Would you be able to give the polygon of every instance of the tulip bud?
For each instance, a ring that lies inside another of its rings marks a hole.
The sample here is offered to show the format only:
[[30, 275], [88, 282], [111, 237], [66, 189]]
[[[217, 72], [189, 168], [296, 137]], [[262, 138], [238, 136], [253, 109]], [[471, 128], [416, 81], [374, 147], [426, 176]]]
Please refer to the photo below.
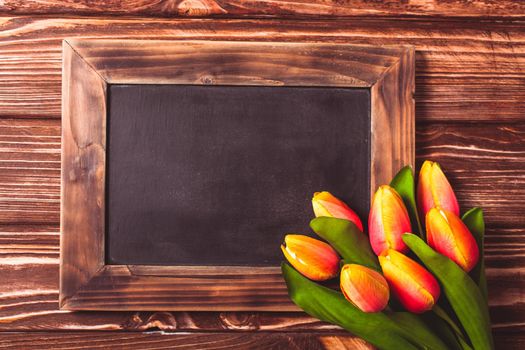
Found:
[[394, 249], [405, 253], [408, 249], [402, 239], [402, 234], [412, 232], [408, 212], [401, 198], [393, 188], [386, 185], [379, 187], [374, 196], [372, 202], [368, 225], [369, 229], [370, 242], [373, 249], [377, 256], [387, 249]]
[[427, 240], [429, 245], [441, 254], [446, 256], [455, 262], [464, 270], [468, 272], [474, 268], [478, 261], [479, 257], [479, 248], [473, 236], [467, 227], [457, 215], [450, 211], [437, 207], [430, 210], [426, 217]]
[[456, 197], [450, 184], [440, 167], [438, 163], [426, 160], [423, 164], [419, 174], [419, 179], [417, 189], [417, 202], [421, 217], [425, 217], [431, 208], [439, 206], [444, 209], [450, 211], [459, 216], [459, 206]]
[[341, 271], [340, 282], [340, 286], [345, 298], [364, 312], [378, 312], [384, 309], [388, 302], [390, 294], [388, 285], [384, 277], [379, 273], [367, 267], [355, 264], [345, 264]]
[[340, 258], [332, 247], [326, 243], [310, 237], [302, 235], [288, 234], [285, 238], [285, 243], [281, 245], [281, 249], [286, 258], [295, 269], [305, 276], [316, 281], [321, 281], [333, 278], [337, 275], [339, 267]]
[[378, 257], [385, 277], [394, 294], [400, 302], [409, 312], [420, 313], [431, 309], [438, 300], [440, 293], [440, 287], [433, 275], [415, 261], [400, 253], [394, 250], [388, 250]]
[[331, 217], [348, 220], [354, 223], [359, 229], [359, 230], [363, 231], [363, 226], [361, 221], [357, 214], [342, 201], [335, 197], [330, 193], [326, 191], [321, 192], [315, 192], [312, 201], [313, 209], [316, 217]]

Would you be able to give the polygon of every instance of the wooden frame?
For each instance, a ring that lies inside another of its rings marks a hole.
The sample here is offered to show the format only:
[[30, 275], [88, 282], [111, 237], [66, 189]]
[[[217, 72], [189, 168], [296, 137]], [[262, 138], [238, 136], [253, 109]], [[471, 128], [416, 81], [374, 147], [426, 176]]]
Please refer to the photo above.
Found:
[[371, 90], [371, 138], [370, 195], [379, 184], [388, 182], [401, 166], [414, 163], [414, 51], [412, 47], [373, 47], [344, 44], [176, 41], [159, 41], [72, 39], [63, 42], [63, 73], [61, 222], [60, 308], [71, 310], [249, 310], [290, 311], [298, 309], [290, 302], [278, 267], [198, 267], [106, 265], [104, 249], [105, 220], [106, 118], [107, 88], [109, 84], [178, 84], [261, 85], [360, 87]]

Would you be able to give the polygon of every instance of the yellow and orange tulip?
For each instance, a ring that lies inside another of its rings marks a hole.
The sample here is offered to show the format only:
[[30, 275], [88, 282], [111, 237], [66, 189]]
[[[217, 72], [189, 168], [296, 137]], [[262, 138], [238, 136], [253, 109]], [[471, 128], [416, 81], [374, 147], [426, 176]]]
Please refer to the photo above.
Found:
[[357, 214], [347, 205], [342, 201], [337, 198], [327, 191], [321, 192], [315, 192], [312, 200], [312, 204], [314, 212], [316, 217], [331, 217], [348, 220], [352, 222], [363, 232], [363, 226], [361, 221]]
[[409, 311], [416, 313], [421, 313], [431, 309], [438, 300], [440, 293], [440, 288], [438, 283], [432, 274], [416, 262], [403, 254], [391, 249], [384, 252], [379, 258], [380, 263], [385, 277], [393, 293], [404, 307]]
[[281, 245], [281, 249], [286, 258], [292, 266], [305, 276], [316, 281], [321, 281], [333, 278], [338, 274], [340, 259], [335, 250], [328, 244], [319, 240], [304, 235], [288, 234], [285, 238], [285, 243]]
[[419, 174], [419, 179], [417, 189], [417, 204], [422, 218], [434, 207], [439, 206], [444, 209], [450, 211], [459, 216], [459, 206], [454, 192], [450, 184], [438, 163], [426, 160], [423, 164]]
[[379, 273], [367, 267], [355, 264], [345, 264], [341, 270], [340, 283], [340, 287], [346, 299], [364, 312], [378, 312], [384, 309], [388, 303], [390, 294], [388, 284], [384, 277]]
[[479, 258], [479, 248], [473, 236], [467, 227], [457, 215], [450, 211], [437, 207], [430, 210], [426, 217], [427, 240], [429, 245], [441, 254], [446, 256], [458, 264], [463, 270], [468, 271], [472, 270], [477, 263]]
[[402, 234], [411, 232], [411, 226], [408, 212], [399, 194], [391, 187], [387, 185], [382, 185], [376, 192], [373, 198], [370, 212], [368, 225], [370, 242], [373, 249], [377, 256], [387, 249], [394, 249], [405, 253], [408, 249], [402, 239]]

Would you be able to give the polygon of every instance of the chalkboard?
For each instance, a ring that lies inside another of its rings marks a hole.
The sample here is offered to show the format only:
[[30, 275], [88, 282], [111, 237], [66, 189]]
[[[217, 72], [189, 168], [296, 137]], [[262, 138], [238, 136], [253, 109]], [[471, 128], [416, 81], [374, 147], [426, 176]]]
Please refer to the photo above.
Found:
[[106, 168], [106, 258], [108, 264], [168, 265], [277, 266], [282, 259], [279, 247], [285, 233], [311, 234], [307, 224], [313, 217], [311, 198], [315, 191], [326, 190], [348, 202], [365, 222], [369, 203], [370, 115], [370, 90], [361, 88], [285, 87], [251, 86], [128, 85], [109, 85], [108, 98]]

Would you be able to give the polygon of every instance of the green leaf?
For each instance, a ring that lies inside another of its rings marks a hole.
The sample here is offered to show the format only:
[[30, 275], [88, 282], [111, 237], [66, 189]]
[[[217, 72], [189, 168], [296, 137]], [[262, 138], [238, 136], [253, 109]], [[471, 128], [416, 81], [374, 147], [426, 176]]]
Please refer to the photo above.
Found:
[[455, 337], [446, 324], [436, 317], [432, 318], [432, 313], [428, 312], [421, 315], [413, 314], [409, 312], [393, 312], [393, 313], [386, 314], [399, 325], [407, 331], [418, 329], [418, 339], [419, 337], [418, 344], [424, 348], [428, 348], [427, 339], [433, 337], [437, 337], [446, 345], [448, 350], [463, 350]]
[[408, 211], [410, 217], [413, 233], [417, 233], [420, 237], [425, 238], [419, 217], [416, 203], [415, 188], [415, 181], [412, 167], [408, 165], [402, 168], [391, 181], [390, 186], [396, 190], [396, 191], [401, 197]]
[[471, 276], [479, 287], [486, 301], [488, 300], [488, 294], [485, 270], [484, 257], [484, 240], [485, 226], [482, 208], [473, 208], [464, 214], [462, 218], [463, 221], [473, 235], [477, 243], [479, 250], [479, 260], [477, 264], [470, 273]]
[[461, 349], [464, 349], [471, 350], [471, 348], [468, 344], [466, 340], [462, 331], [461, 330], [448, 314], [437, 304], [435, 304], [432, 310], [434, 314], [446, 323], [454, 332], [454, 333], [461, 345]]
[[465, 348], [459, 343], [460, 341], [447, 323], [432, 312], [427, 312], [421, 315], [421, 317], [425, 322], [448, 347], [452, 350], [473, 350], [469, 347]]
[[343, 258], [345, 263], [353, 263], [366, 266], [380, 272], [381, 270], [377, 257], [373, 252], [370, 245], [368, 237], [364, 233], [359, 230], [355, 224], [347, 220], [328, 217], [319, 217], [314, 219], [310, 222], [310, 226], [314, 232], [329, 243]]
[[414, 315], [407, 313], [393, 313], [397, 316], [389, 316], [382, 312], [374, 313], [364, 313], [345, 299], [341, 293], [322, 286], [310, 280], [303, 276], [284, 262], [281, 267], [288, 289], [289, 294], [293, 302], [308, 314], [321, 320], [338, 325], [357, 336], [361, 337], [379, 348], [388, 350], [409, 349], [447, 349], [446, 345], [423, 323]]
[[403, 240], [425, 265], [435, 276], [439, 281], [442, 287], [442, 291], [447, 298], [455, 313], [466, 332], [475, 350], [488, 349], [493, 349], [494, 346], [490, 326], [490, 322], [487, 304], [482, 294], [474, 281], [458, 265], [448, 258], [436, 252], [425, 243], [422, 239], [415, 235], [405, 234]]

